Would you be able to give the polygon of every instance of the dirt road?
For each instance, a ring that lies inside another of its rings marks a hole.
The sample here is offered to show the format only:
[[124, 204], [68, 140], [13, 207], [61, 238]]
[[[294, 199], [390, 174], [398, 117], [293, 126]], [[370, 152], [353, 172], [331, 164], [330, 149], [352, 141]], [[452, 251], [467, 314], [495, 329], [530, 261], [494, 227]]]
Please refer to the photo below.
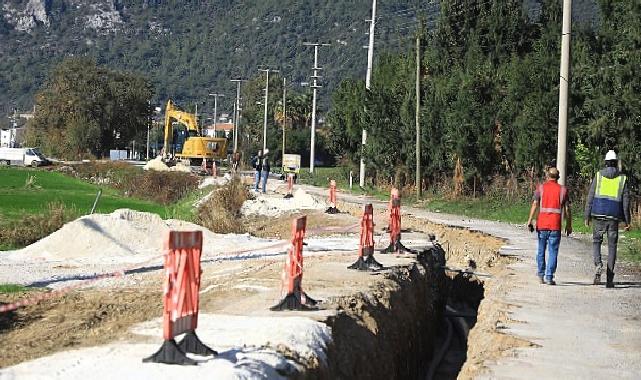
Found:
[[[639, 379], [641, 372], [641, 277], [638, 270], [626, 270], [626, 263], [619, 263], [614, 290], [592, 285], [593, 267], [589, 240], [564, 237], [561, 244], [556, 280], [558, 286], [540, 285], [535, 268], [536, 236], [525, 231], [524, 227], [433, 213], [404, 206], [404, 214], [441, 224], [462, 227], [505, 239], [506, 245], [501, 248], [501, 255], [514, 259], [507, 269], [485, 280], [485, 298], [479, 311], [479, 322], [469, 337], [468, 360], [459, 378], [517, 379], [575, 379], [600, 378]], [[355, 203], [372, 202], [370, 198], [339, 195], [339, 200]], [[379, 207], [384, 207], [384, 203], [373, 201]]]

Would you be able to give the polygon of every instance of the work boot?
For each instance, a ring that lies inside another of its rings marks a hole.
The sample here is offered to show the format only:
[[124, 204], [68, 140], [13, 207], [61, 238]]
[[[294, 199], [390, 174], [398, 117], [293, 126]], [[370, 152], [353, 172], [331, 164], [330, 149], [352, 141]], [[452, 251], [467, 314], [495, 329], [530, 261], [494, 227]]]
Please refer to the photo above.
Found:
[[614, 279], [614, 272], [612, 271], [608, 268], [606, 272], [606, 288], [614, 288], [613, 277]]
[[595, 269], [595, 273], [593, 283], [593, 285], [599, 285], [601, 280], [601, 275], [603, 267], [602, 264], [598, 264]]

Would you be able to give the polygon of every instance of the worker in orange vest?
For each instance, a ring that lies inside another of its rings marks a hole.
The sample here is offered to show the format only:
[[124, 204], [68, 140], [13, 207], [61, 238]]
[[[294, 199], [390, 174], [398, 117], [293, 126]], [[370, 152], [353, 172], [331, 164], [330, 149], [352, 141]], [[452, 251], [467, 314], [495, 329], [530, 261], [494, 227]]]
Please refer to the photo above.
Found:
[[[532, 233], [534, 230], [532, 223], [533, 218], [538, 208], [538, 216], [536, 220], [536, 229], [538, 237], [537, 263], [539, 280], [541, 284], [555, 285], [554, 276], [556, 269], [558, 252], [561, 238], [562, 222], [564, 215], [566, 219], [566, 232], [568, 236], [572, 233], [571, 215], [568, 192], [565, 186], [558, 184], [559, 173], [558, 169], [554, 167], [550, 167], [547, 171], [547, 181], [537, 186], [534, 196], [527, 225]], [[545, 254], [547, 249], [548, 256], [547, 265]]]

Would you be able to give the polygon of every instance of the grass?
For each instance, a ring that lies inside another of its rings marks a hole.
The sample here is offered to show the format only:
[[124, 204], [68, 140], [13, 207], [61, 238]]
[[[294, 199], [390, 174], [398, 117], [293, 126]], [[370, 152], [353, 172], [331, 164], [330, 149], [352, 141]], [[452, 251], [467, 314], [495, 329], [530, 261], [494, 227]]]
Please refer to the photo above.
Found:
[[[131, 183], [137, 182], [140, 188], [147, 192], [163, 193], [162, 198], [165, 204], [124, 195], [124, 190], [105, 186], [97, 186], [86, 181], [56, 172], [23, 168], [0, 168], [0, 251], [20, 248], [32, 243], [60, 228], [64, 223], [77, 217], [89, 213], [96, 197], [98, 190], [103, 189], [95, 213], [109, 213], [117, 209], [126, 208], [158, 214], [163, 218], [172, 218], [193, 221], [196, 215], [192, 205], [206, 190], [193, 190], [195, 178], [187, 178], [189, 182], [181, 182], [182, 176], [167, 176], [165, 172], [158, 176], [153, 176], [148, 173], [141, 173], [136, 177], [131, 172], [132, 168], [124, 168]], [[164, 193], [159, 188], [173, 186]]]
[[1, 294], [20, 293], [28, 291], [33, 290], [33, 288], [28, 288], [20, 285], [14, 284], [0, 284], [0, 292]]
[[[80, 180], [72, 178], [60, 173], [22, 168], [1, 168], [0, 173], [0, 216], [6, 222], [16, 221], [26, 214], [39, 214], [45, 212], [50, 203], [60, 203], [69, 209], [74, 209], [81, 214], [89, 214], [99, 188], [100, 187]], [[120, 208], [127, 208], [155, 213], [164, 217], [168, 217], [168, 208], [157, 203], [123, 196], [117, 190], [106, 187], [102, 187], [103, 192], [95, 212], [108, 213]], [[25, 187], [30, 177], [34, 178], [32, 185]]]

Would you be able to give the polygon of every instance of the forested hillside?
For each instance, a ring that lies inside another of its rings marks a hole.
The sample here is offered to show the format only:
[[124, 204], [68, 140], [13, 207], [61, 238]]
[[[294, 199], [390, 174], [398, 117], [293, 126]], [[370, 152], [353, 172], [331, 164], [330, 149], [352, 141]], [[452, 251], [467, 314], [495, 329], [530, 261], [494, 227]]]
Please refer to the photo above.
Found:
[[[259, 65], [277, 68], [294, 83], [307, 82], [313, 61], [313, 49], [301, 45], [305, 41], [332, 43], [330, 47], [322, 48], [320, 56], [325, 96], [321, 100], [326, 107], [329, 95], [343, 78], [364, 77], [368, 25], [365, 20], [370, 18], [371, 0], [330, 1], [262, 0], [258, 1], [212, 0], [3, 0], [0, 9], [0, 112], [5, 115], [13, 106], [27, 110], [33, 103], [33, 95], [42, 84], [52, 67], [68, 55], [85, 55], [95, 58], [98, 64], [117, 70], [127, 70], [147, 76], [155, 87], [154, 101], [160, 103], [171, 97], [183, 104], [204, 100], [209, 92], [223, 92], [234, 95], [234, 87], [228, 80], [233, 77], [257, 77]], [[415, 34], [417, 17], [423, 17], [432, 28], [439, 12], [439, 1], [398, 0], [379, 1], [376, 36], [376, 52], [402, 50], [407, 44], [406, 36]], [[595, 0], [575, 0], [576, 19], [591, 22], [596, 16]], [[536, 18], [540, 8], [539, 0], [526, 0], [525, 5], [532, 16]], [[231, 109], [231, 96], [222, 100], [224, 109]], [[469, 5], [467, 0], [457, 0], [457, 7], [463, 8]]]

